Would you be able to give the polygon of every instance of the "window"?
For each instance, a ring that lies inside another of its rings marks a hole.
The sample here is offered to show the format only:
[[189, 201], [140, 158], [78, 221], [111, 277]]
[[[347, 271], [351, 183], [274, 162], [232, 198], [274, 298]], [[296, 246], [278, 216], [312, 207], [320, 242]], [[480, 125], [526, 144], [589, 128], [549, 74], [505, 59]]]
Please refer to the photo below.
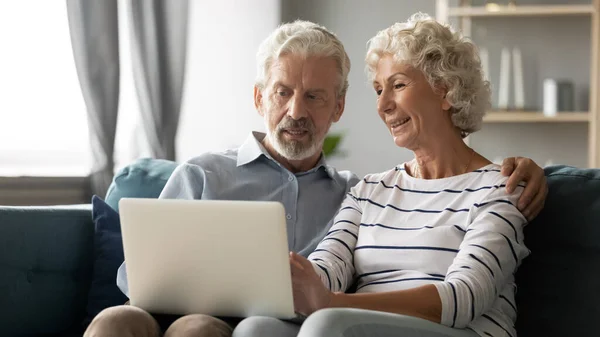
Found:
[[[66, 5], [64, 1], [25, 0], [21, 1], [0, 1], [0, 40], [4, 44], [0, 57], [0, 176], [85, 176], [90, 172], [91, 163], [86, 108], [79, 84], [72, 51]], [[191, 1], [191, 9], [186, 82], [178, 139], [178, 158], [183, 160], [209, 150], [217, 150], [240, 145], [251, 130], [262, 129], [262, 121], [253, 109], [252, 90], [255, 73], [255, 55], [258, 44], [279, 24], [280, 8], [279, 0], [268, 0], [262, 8], [232, 1], [206, 3]], [[139, 107], [133, 81], [128, 5], [128, 0], [119, 0], [120, 90], [119, 115], [115, 146], [115, 170], [127, 165], [137, 158], [148, 156], [149, 152], [140, 122]], [[231, 92], [214, 91], [215, 83], [230, 85], [233, 77], [237, 80]], [[206, 45], [213, 45], [220, 53], [207, 52]], [[254, 29], [230, 30], [235, 25]], [[247, 7], [237, 12], [233, 11], [234, 5]], [[231, 125], [232, 115], [239, 122]]]
[[[0, 39], [3, 44], [0, 63], [0, 176], [85, 176], [90, 172], [91, 163], [86, 108], [79, 84], [72, 51], [66, 5], [65, 1], [28, 0], [24, 1], [8, 1], [0, 3]], [[140, 143], [139, 112], [133, 84], [130, 55], [127, 17], [124, 0], [119, 0], [121, 76], [119, 117], [116, 140], [115, 159], [117, 168], [144, 154], [140, 150]]]
[[0, 175], [87, 175], [89, 167], [89, 155], [87, 123], [85, 112], [85, 105], [81, 93], [72, 54], [65, 2], [57, 1], [9, 1], [0, 3], [0, 34], [4, 49], [0, 55], [0, 90], [2, 98], [0, 102]]

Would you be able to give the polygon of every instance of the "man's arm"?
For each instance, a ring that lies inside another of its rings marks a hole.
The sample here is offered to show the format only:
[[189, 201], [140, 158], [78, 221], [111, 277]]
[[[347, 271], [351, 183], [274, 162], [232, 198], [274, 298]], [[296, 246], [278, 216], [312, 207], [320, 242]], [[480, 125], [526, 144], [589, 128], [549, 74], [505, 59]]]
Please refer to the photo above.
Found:
[[168, 180], [159, 197], [159, 199], [201, 199], [202, 197], [206, 176], [204, 171], [200, 166], [186, 163], [185, 163], [178, 166]]
[[526, 187], [518, 202], [518, 208], [527, 219], [529, 221], [533, 220], [542, 210], [548, 193], [548, 187], [545, 175], [543, 169], [537, 165], [534, 161], [528, 158], [520, 157], [505, 158], [502, 164], [502, 175], [510, 177], [506, 185], [507, 193], [512, 193], [520, 182], [526, 182]]

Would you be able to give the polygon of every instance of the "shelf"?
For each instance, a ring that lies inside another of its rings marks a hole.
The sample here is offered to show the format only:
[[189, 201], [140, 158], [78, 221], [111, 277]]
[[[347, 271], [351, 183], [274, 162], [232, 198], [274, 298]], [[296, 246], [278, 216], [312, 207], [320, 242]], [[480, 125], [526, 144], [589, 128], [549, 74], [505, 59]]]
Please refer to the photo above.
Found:
[[567, 122], [589, 122], [589, 112], [559, 112], [555, 117], [547, 117], [541, 112], [515, 111], [509, 111], [505, 112], [499, 111], [491, 111], [493, 112], [488, 112], [484, 118], [484, 123], [529, 123], [542, 122], [546, 123]]
[[[591, 31], [590, 38], [586, 39], [590, 49], [590, 64], [578, 64], [577, 66], [588, 70], [590, 76], [589, 85], [589, 106], [588, 111], [571, 112], [563, 111], [552, 117], [547, 117], [540, 111], [529, 111], [537, 107], [519, 108], [515, 111], [504, 108], [491, 111], [484, 118], [484, 123], [489, 124], [512, 126], [519, 124], [527, 124], [533, 126], [539, 123], [561, 126], [583, 127], [587, 129], [587, 158], [589, 167], [600, 168], [600, 0], [589, 0], [585, 3], [573, 4], [574, 1], [562, 1], [563, 4], [525, 4], [520, 1], [515, 1], [519, 4], [510, 5], [505, 1], [494, 1], [495, 5], [486, 0], [486, 5], [471, 6], [472, 1], [463, 0], [459, 1], [441, 0], [435, 0], [436, 14], [437, 21], [446, 22], [456, 21], [457, 27], [465, 36], [473, 36], [473, 31], [478, 25], [484, 23], [479, 21], [484, 19], [501, 20], [492, 25], [497, 29], [501, 29], [506, 25], [510, 25], [515, 20], [529, 18], [545, 18], [550, 19], [543, 24], [568, 25], [572, 22], [557, 19], [565, 18], [583, 20], [589, 23]], [[558, 155], [565, 149], [546, 149]], [[536, 49], [543, 52], [542, 45], [535, 45]], [[502, 36], [492, 43], [502, 43]], [[572, 39], [582, 39], [576, 33]], [[582, 151], [578, 147], [571, 151]]]
[[593, 14], [595, 10], [594, 5], [531, 5], [525, 6], [487, 5], [488, 6], [466, 7], [454, 7], [448, 8], [448, 16], [467, 17], [481, 17], [504, 16], [544, 16], [567, 15], [576, 15]]

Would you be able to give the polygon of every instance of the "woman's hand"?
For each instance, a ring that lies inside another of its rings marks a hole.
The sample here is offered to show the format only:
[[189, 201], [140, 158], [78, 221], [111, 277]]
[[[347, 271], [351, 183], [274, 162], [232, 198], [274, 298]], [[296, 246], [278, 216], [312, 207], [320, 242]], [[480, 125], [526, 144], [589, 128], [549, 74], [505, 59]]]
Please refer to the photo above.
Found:
[[510, 177], [506, 185], [507, 191], [511, 193], [515, 190], [516, 186], [522, 181], [528, 184], [519, 199], [517, 207], [529, 221], [533, 220], [543, 208], [548, 192], [548, 187], [543, 169], [537, 165], [534, 161], [528, 158], [518, 157], [505, 158], [502, 164], [502, 174]]
[[307, 316], [320, 309], [325, 308], [330, 304], [334, 294], [324, 286], [319, 276], [315, 271], [311, 262], [296, 253], [290, 252], [289, 260], [291, 268], [294, 304], [296, 312]]

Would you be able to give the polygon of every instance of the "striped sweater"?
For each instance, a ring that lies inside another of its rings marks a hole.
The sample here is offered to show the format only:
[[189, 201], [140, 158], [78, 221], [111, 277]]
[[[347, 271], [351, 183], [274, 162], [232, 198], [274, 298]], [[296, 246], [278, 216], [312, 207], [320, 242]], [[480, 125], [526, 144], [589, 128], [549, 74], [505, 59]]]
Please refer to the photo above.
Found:
[[524, 245], [523, 227], [527, 221], [515, 206], [524, 186], [520, 186], [513, 194], [508, 194], [505, 188], [506, 178], [500, 174], [499, 166], [492, 164], [472, 172], [447, 178], [426, 180], [412, 177], [406, 173], [404, 165], [382, 173], [368, 175], [349, 192], [339, 211], [329, 232], [309, 258], [325, 285], [335, 292], [344, 291], [356, 282], [358, 292], [381, 292], [407, 289], [434, 283], [439, 293], [442, 304], [441, 324], [457, 328], [469, 328], [482, 336], [516, 336], [515, 326], [516, 315], [514, 274], [521, 262], [530, 252]]

